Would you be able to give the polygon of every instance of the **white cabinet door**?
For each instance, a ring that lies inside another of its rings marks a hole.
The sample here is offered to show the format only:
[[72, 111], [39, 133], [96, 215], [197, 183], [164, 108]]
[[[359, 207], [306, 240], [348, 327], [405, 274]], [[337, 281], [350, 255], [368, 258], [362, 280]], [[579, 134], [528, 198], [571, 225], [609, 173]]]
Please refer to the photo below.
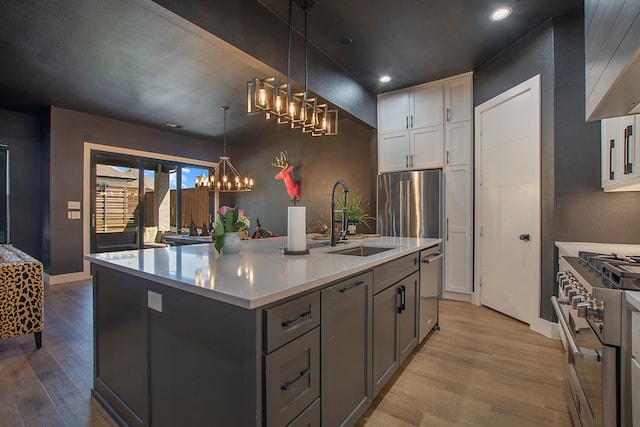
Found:
[[640, 114], [636, 114], [634, 120], [634, 126], [632, 130], [631, 142], [632, 152], [631, 158], [634, 159], [633, 174], [634, 178], [640, 177], [640, 140], [638, 137], [638, 131], [640, 124]]
[[445, 166], [467, 165], [471, 164], [472, 130], [471, 121], [464, 121], [445, 125]]
[[632, 115], [605, 119], [601, 120], [601, 174], [602, 186], [605, 191], [640, 191], [640, 149], [637, 136], [637, 126], [640, 122], [640, 115]]
[[619, 151], [621, 155], [621, 170], [620, 181], [628, 180], [636, 176], [639, 176], [638, 171], [639, 166], [636, 161], [636, 153], [635, 116], [624, 116], [619, 118], [619, 133], [618, 137], [621, 142], [621, 147]]
[[401, 171], [409, 169], [409, 154], [410, 150], [409, 131], [391, 134], [379, 135], [378, 142], [379, 172]]
[[606, 119], [601, 121], [601, 157], [602, 163], [601, 167], [602, 179], [602, 187], [605, 188], [616, 182], [619, 177], [621, 167], [621, 157], [619, 153], [622, 143], [618, 138], [618, 132], [619, 118]]
[[418, 86], [411, 89], [410, 104], [410, 110], [409, 129], [417, 129], [442, 125], [443, 121], [443, 87], [442, 82], [436, 82]]
[[404, 90], [379, 96], [378, 101], [378, 130], [379, 134], [395, 133], [405, 131], [409, 129], [410, 94], [409, 90]]
[[471, 291], [471, 197], [471, 182], [470, 165], [445, 168], [444, 172], [445, 194], [445, 200], [444, 271], [444, 298], [456, 298], [451, 293], [456, 294], [469, 295]]
[[472, 78], [470, 74], [461, 76], [445, 80], [444, 85], [444, 91], [445, 123], [454, 123], [466, 121], [471, 121], [472, 102], [471, 98], [472, 96], [471, 92]]
[[427, 128], [410, 131], [411, 145], [411, 150], [409, 164], [409, 169], [421, 169], [438, 168], [443, 167], [443, 145], [442, 126], [435, 126]]

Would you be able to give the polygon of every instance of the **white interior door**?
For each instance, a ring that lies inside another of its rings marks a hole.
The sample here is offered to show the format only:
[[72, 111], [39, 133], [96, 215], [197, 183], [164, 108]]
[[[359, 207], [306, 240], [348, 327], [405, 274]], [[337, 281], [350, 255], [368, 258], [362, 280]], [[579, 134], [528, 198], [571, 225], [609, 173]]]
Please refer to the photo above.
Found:
[[476, 107], [475, 112], [476, 134], [476, 257], [476, 281], [479, 285], [480, 303], [529, 324], [539, 317], [540, 261], [540, 97], [539, 75]]

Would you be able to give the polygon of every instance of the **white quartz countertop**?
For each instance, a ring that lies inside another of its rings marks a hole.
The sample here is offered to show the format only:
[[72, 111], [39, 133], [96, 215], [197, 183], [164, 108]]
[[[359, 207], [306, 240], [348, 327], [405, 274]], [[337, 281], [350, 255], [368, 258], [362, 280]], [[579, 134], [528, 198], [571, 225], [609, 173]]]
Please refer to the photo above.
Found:
[[[266, 305], [337, 280], [341, 279], [439, 243], [442, 239], [385, 237], [357, 240], [334, 247], [330, 246], [311, 248], [309, 255], [283, 255], [282, 249], [286, 247], [286, 237], [242, 241], [241, 253], [233, 255], [219, 255], [212, 244], [185, 245], [160, 248], [114, 252], [85, 255], [88, 261], [183, 290], [250, 309]], [[359, 245], [392, 247], [393, 249], [365, 257], [334, 254], [328, 252]], [[311, 246], [319, 242], [308, 242]]]
[[630, 244], [593, 243], [585, 242], [561, 242], [557, 241], [556, 244], [560, 251], [560, 255], [577, 256], [579, 251], [587, 251], [606, 254], [615, 253], [622, 255], [640, 255], [640, 245]]

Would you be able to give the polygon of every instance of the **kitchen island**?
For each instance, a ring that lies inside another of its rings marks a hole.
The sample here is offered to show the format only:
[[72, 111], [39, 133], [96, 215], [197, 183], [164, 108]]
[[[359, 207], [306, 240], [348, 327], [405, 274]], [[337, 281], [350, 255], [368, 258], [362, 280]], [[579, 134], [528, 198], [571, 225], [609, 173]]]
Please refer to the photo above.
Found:
[[[236, 425], [241, 426], [320, 425], [353, 425], [372, 401], [376, 390], [388, 379], [417, 344], [419, 303], [418, 266], [419, 251], [440, 243], [442, 239], [390, 238], [365, 239], [336, 247], [312, 247], [309, 255], [285, 256], [286, 237], [245, 241], [239, 255], [218, 255], [212, 245], [194, 245], [90, 255], [94, 280], [94, 396], [121, 424], [146, 426], [181, 425]], [[366, 257], [333, 253], [353, 245], [390, 249]]]

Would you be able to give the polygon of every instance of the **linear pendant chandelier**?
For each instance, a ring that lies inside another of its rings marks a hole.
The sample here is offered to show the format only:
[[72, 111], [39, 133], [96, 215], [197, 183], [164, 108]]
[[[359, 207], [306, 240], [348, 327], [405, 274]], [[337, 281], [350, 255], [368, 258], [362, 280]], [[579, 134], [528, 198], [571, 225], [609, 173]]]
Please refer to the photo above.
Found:
[[280, 86], [276, 77], [259, 78], [254, 76], [247, 86], [248, 114], [264, 113], [267, 120], [276, 118], [278, 124], [289, 124], [292, 129], [300, 129], [304, 133], [310, 133], [314, 136], [337, 135], [338, 113], [337, 109], [330, 109], [328, 103], [319, 103], [317, 98], [310, 96], [307, 86], [308, 75], [307, 66], [307, 53], [308, 49], [307, 34], [307, 12], [314, 4], [314, 0], [295, 0], [304, 9], [304, 35], [305, 57], [304, 64], [305, 74], [304, 91], [300, 93], [292, 93], [291, 72], [292, 0], [289, 0], [288, 35], [287, 70], [287, 82]]

